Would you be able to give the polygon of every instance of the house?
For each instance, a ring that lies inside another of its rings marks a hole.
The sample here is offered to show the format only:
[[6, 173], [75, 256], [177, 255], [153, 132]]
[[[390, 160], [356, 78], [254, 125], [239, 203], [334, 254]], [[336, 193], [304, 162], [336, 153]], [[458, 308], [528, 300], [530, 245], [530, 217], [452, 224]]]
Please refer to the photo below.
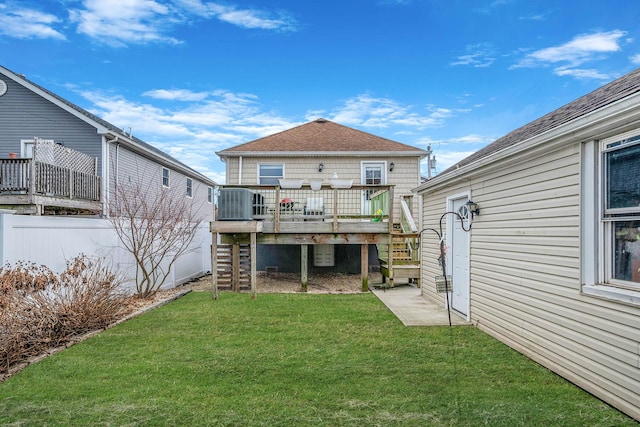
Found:
[[119, 182], [142, 179], [145, 183], [156, 182], [160, 188], [183, 188], [185, 193], [200, 210], [203, 218], [208, 221], [213, 217], [213, 181], [158, 149], [29, 80], [25, 77], [0, 66], [0, 207], [9, 208], [25, 214], [41, 214], [65, 212], [108, 214], [109, 200]]
[[[428, 298], [444, 302], [448, 294], [451, 307], [479, 328], [634, 418], [640, 420], [640, 68], [504, 136], [415, 189], [423, 198], [422, 292]], [[438, 293], [434, 277], [442, 274], [438, 261], [438, 232], [441, 224], [446, 236], [446, 274], [451, 276], [452, 293]]]
[[[125, 197], [124, 188], [139, 188], [132, 198], [150, 198], [162, 192], [168, 202], [173, 194], [194, 210], [193, 216], [207, 223], [213, 219], [215, 182], [172, 157], [119, 128], [18, 74], [0, 65], [0, 262], [27, 261], [45, 265], [57, 271], [64, 269], [66, 261], [79, 253], [101, 256], [109, 251], [119, 269], [125, 270], [134, 264], [119, 246], [113, 228], [105, 218], [114, 214], [118, 197]], [[204, 227], [198, 241], [173, 272], [170, 282], [174, 285], [210, 271], [210, 263], [208, 227]]]
[[[420, 161], [427, 155], [424, 150], [354, 129], [320, 118], [303, 125], [217, 152], [226, 166], [226, 184], [220, 188], [217, 220], [211, 230], [220, 233], [229, 244], [243, 242], [241, 221], [247, 221], [250, 229], [255, 233], [257, 248], [253, 264], [260, 270], [298, 271], [362, 273], [364, 282], [369, 263], [378, 264], [378, 257], [385, 260], [381, 268], [390, 281], [412, 275], [417, 279], [417, 244], [408, 249], [406, 239], [415, 239], [418, 230], [415, 224], [419, 205], [410, 190], [420, 184]], [[387, 265], [389, 256], [380, 253], [397, 246], [395, 274]], [[407, 258], [408, 271], [404, 276], [400, 272], [403, 258]], [[241, 205], [247, 206], [244, 212], [232, 211]], [[239, 203], [236, 197], [243, 199], [245, 203]], [[311, 247], [311, 258], [306, 258]]]

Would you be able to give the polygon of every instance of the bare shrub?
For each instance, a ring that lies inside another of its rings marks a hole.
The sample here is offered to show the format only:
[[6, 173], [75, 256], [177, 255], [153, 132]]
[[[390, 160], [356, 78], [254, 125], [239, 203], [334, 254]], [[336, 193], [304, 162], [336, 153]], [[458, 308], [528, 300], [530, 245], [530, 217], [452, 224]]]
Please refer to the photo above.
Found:
[[48, 349], [69, 343], [76, 336], [106, 327], [125, 314], [126, 310], [125, 299], [120, 289], [121, 280], [98, 260], [81, 255], [68, 262], [66, 270], [58, 276], [45, 267], [32, 264], [17, 263], [14, 267], [8, 264], [0, 268], [0, 361], [0, 372], [7, 372], [13, 364], [43, 353]]
[[133, 256], [136, 265], [135, 276], [136, 292], [142, 298], [150, 297], [164, 285], [178, 259], [187, 252], [197, 233], [202, 219], [197, 205], [181, 191], [176, 188], [158, 188], [151, 183], [140, 181], [118, 183], [110, 201], [109, 220], [124, 248]]

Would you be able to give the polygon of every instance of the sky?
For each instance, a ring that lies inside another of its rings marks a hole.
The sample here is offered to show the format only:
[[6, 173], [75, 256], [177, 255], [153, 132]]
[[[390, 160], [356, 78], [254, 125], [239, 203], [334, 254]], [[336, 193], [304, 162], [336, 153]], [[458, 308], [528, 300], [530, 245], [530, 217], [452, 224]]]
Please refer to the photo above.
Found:
[[[509, 132], [639, 67], [640, 63], [640, 0], [337, 0], [228, 0], [0, 0], [0, 64], [168, 153], [217, 182], [225, 183], [225, 166], [214, 152], [322, 118], [434, 152], [437, 173]], [[421, 174], [427, 175], [425, 160]]]

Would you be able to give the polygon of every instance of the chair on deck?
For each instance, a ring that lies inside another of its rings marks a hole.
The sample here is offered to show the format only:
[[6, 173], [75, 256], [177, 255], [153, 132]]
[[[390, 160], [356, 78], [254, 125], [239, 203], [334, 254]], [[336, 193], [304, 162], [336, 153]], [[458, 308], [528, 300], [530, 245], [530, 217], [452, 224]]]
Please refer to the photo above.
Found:
[[319, 219], [324, 220], [324, 206], [322, 197], [311, 197], [306, 199], [306, 204], [304, 208], [304, 212], [305, 220], [314, 219]]

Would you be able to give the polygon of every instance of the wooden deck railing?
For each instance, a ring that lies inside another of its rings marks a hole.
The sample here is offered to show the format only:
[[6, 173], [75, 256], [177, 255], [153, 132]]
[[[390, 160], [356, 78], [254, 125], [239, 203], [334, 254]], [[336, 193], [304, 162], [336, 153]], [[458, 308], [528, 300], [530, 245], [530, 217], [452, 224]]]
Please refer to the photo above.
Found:
[[0, 159], [0, 192], [28, 192], [29, 188], [30, 167], [31, 159]]
[[55, 198], [76, 199], [92, 201], [100, 201], [101, 197], [100, 177], [45, 163], [35, 162], [31, 159], [0, 159], [0, 194], [4, 195], [19, 194], [35, 195]]
[[[242, 188], [250, 191], [251, 219], [265, 222], [263, 229], [275, 232], [303, 232], [308, 229], [320, 232], [326, 228], [326, 232], [337, 231], [347, 224], [350, 230], [370, 230], [389, 233], [393, 225], [393, 210], [391, 205], [393, 198], [393, 186], [387, 185], [380, 186], [354, 185], [349, 188], [336, 188], [326, 185], [317, 190], [313, 190], [307, 185], [294, 189], [282, 188], [278, 186], [245, 186], [230, 185], [221, 186], [221, 190]], [[228, 206], [223, 206], [226, 198], [222, 198], [219, 202], [218, 212], [229, 212]], [[244, 203], [239, 200], [229, 200], [225, 201], [236, 206]], [[224, 221], [229, 218], [219, 216], [218, 220]]]

